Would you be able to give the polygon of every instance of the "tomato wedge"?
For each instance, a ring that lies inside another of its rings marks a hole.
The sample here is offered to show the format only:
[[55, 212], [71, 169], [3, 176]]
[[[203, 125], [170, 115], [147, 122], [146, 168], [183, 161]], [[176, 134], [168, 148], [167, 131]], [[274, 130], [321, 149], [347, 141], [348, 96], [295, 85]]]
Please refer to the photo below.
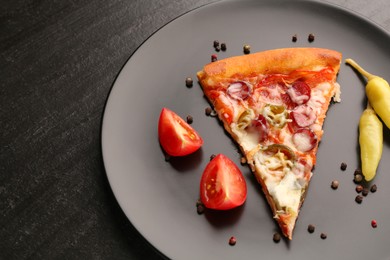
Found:
[[200, 188], [200, 196], [202, 202], [207, 208], [219, 210], [228, 210], [240, 206], [245, 202], [247, 194], [247, 188], [245, 179], [237, 165], [223, 154], [219, 154], [209, 162], [204, 171], [201, 179]]
[[172, 156], [184, 156], [192, 153], [199, 149], [203, 145], [203, 140], [197, 132], [186, 122], [182, 118], [172, 111], [166, 108], [163, 108], [160, 115], [158, 127], [158, 134], [160, 143], [166, 153]]

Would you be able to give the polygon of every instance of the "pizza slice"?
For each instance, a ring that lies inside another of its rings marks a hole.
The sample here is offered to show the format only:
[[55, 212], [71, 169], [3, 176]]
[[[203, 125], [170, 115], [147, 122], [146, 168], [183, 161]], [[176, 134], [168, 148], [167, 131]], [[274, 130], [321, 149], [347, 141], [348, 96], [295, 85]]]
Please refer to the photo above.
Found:
[[207, 64], [197, 75], [204, 93], [216, 111], [226, 130], [239, 146], [247, 162], [261, 186], [275, 218], [284, 234], [288, 239], [292, 239], [292, 235], [297, 218], [305, 197], [312, 174], [312, 170], [316, 162], [316, 153], [323, 134], [322, 128], [332, 96], [335, 101], [340, 101], [340, 88], [336, 80], [341, 60], [341, 53], [332, 50], [317, 48], [286, 48], [267, 51], [224, 59]]

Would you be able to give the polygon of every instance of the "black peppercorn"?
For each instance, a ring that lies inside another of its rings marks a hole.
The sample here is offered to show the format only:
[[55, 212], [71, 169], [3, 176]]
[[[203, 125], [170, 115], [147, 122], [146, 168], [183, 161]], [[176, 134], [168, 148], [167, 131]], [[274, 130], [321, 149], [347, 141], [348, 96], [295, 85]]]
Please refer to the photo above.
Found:
[[296, 34], [292, 36], [292, 41], [295, 42], [297, 41], [297, 35]]
[[210, 115], [212, 112], [212, 108], [208, 107], [205, 109], [205, 113], [207, 116], [211, 116]]
[[215, 46], [215, 51], [218, 52], [220, 52], [221, 49], [218, 45], [216, 48]]
[[221, 43], [221, 49], [222, 51], [226, 51], [227, 47], [226, 49], [226, 44], [225, 43]]
[[274, 233], [273, 237], [273, 241], [277, 243], [279, 243], [281, 239], [281, 237], [279, 233]]
[[371, 186], [370, 191], [373, 193], [377, 191], [377, 185], [375, 184]]
[[220, 41], [216, 40], [213, 42], [213, 46], [214, 48], [219, 46], [219, 42]]
[[310, 33], [308, 37], [308, 41], [311, 42], [313, 42], [315, 38], [314, 34]]
[[342, 162], [340, 168], [341, 170], [345, 171], [347, 167], [347, 164], [344, 162]]
[[362, 171], [360, 169], [356, 169], [354, 172], [354, 175], [362, 175]]
[[326, 239], [327, 238], [327, 234], [325, 233], [321, 233], [320, 237], [322, 238], [320, 239]]
[[192, 87], [193, 85], [193, 79], [191, 77], [187, 77], [185, 81], [186, 86], [188, 87]]
[[309, 224], [308, 227], [308, 231], [309, 233], [313, 233], [315, 230], [315, 226], [311, 224]]
[[204, 213], [205, 208], [203, 204], [199, 204], [198, 206], [197, 204], [197, 212], [199, 215]]
[[367, 196], [369, 192], [370, 191], [366, 188], [365, 187], [362, 191], [362, 195], [365, 196]]
[[210, 156], [210, 161], [214, 159], [216, 156], [217, 155], [213, 154]]
[[355, 199], [355, 201], [359, 204], [361, 204], [363, 200], [363, 196], [359, 195], [357, 195]]
[[188, 124], [192, 124], [193, 122], [193, 117], [190, 115], [189, 114], [186, 118]]
[[243, 49], [244, 53], [245, 54], [249, 54], [250, 52], [250, 45], [246, 45], [248, 44], [244, 45]]

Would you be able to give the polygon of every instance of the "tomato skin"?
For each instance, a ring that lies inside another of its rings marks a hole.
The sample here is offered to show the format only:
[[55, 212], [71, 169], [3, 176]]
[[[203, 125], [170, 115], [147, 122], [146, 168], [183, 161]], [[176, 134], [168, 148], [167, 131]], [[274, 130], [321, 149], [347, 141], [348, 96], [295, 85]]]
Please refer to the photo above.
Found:
[[247, 188], [245, 179], [237, 165], [223, 154], [219, 154], [209, 162], [203, 173], [200, 184], [200, 197], [202, 202], [206, 208], [218, 210], [228, 210], [240, 206], [245, 202], [247, 194]]
[[159, 117], [158, 130], [159, 141], [165, 152], [171, 156], [184, 156], [192, 153], [199, 149], [203, 145], [203, 140], [197, 132], [186, 122], [182, 118], [172, 111], [166, 108], [163, 108]]

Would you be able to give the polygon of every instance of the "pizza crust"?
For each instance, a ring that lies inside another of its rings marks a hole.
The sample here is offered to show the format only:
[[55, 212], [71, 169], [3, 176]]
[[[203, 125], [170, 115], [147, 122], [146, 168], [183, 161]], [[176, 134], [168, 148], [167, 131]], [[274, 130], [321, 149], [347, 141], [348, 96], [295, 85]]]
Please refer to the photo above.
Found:
[[340, 66], [341, 54], [339, 52], [332, 50], [317, 48], [283, 48], [239, 56], [232, 57], [210, 63], [206, 65], [202, 71], [198, 72], [198, 79], [203, 83], [208, 77], [215, 78], [229, 78], [238, 74], [247, 76], [252, 74], [256, 75], [261, 74], [287, 74], [295, 70], [317, 70], [326, 67], [331, 67], [334, 71], [338, 71]]

